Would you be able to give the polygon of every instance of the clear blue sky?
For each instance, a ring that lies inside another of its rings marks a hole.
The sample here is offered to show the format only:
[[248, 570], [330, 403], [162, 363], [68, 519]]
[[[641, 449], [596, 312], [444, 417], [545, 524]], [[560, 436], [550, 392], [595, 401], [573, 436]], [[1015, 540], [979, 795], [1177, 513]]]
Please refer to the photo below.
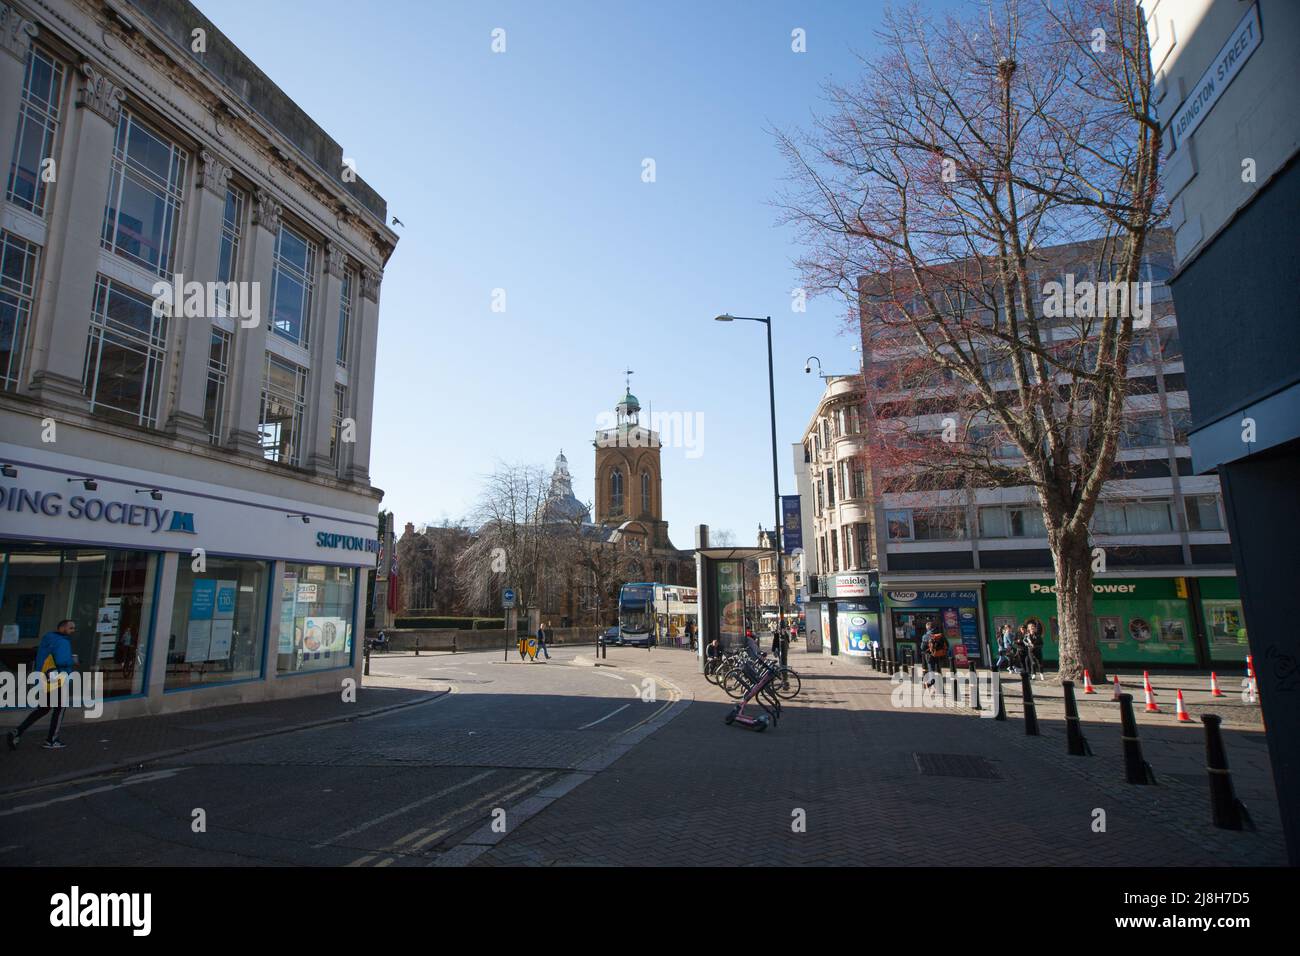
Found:
[[[598, 417], [621, 397], [626, 367], [643, 406], [703, 416], [703, 440], [698, 458], [677, 447], [663, 450], [664, 510], [676, 546], [691, 547], [696, 523], [732, 530], [741, 544], [773, 520], [765, 340], [761, 324], [712, 322], [714, 314], [773, 315], [781, 492], [795, 493], [789, 443], [799, 440], [820, 392], [821, 380], [803, 372], [805, 357], [816, 353], [829, 373], [857, 369], [857, 355], [841, 333], [843, 301], [811, 300], [805, 314], [792, 312], [794, 237], [772, 207], [785, 169], [768, 129], [806, 125], [827, 79], [848, 80], [860, 68], [855, 53], [871, 54], [881, 6], [874, 3], [477, 3], [197, 0], [203, 12], [336, 139], [405, 226], [383, 282], [371, 476], [400, 524], [465, 516], [497, 459], [549, 465], [563, 447], [579, 498], [593, 499], [593, 439]], [[806, 30], [807, 53], [791, 52], [793, 29]], [[506, 289], [506, 313], [490, 310], [494, 288]], [[491, 32], [506, 30], [506, 53], [491, 52]], [[655, 160], [657, 182], [642, 183], [642, 160]]]

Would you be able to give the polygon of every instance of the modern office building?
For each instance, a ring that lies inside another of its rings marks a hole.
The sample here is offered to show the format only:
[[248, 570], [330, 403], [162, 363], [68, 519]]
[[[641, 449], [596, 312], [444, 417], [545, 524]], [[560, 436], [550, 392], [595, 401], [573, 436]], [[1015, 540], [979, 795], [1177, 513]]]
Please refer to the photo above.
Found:
[[1293, 744], [1300, 732], [1296, 663], [1300, 645], [1285, 596], [1300, 588], [1294, 545], [1300, 537], [1300, 317], [1296, 296], [1300, 254], [1296, 223], [1300, 220], [1300, 115], [1295, 96], [1300, 84], [1300, 6], [1290, 0], [1143, 0], [1151, 43], [1156, 103], [1164, 134], [1163, 185], [1172, 204], [1170, 220], [1176, 242], [1176, 264], [1171, 283], [1183, 338], [1187, 383], [1193, 414], [1189, 446], [1196, 475], [1216, 474], [1221, 482], [1245, 611], [1252, 625], [1250, 641], [1292, 865], [1300, 865], [1300, 765]]
[[332, 691], [361, 670], [354, 637], [364, 629], [366, 571], [376, 565], [378, 492], [368, 478], [380, 283], [397, 238], [386, 226], [386, 203], [344, 162], [342, 148], [185, 0], [7, 0], [0, 4], [0, 187], [0, 627], [0, 660], [7, 669], [30, 663], [37, 640], [65, 617], [75, 620], [79, 669], [103, 674], [108, 718]]
[[[915, 653], [926, 622], [944, 629], [971, 659], [987, 662], [990, 637], [1004, 623], [1037, 622], [1046, 638], [1045, 659], [1056, 659], [1056, 621], [1052, 561], [1036, 493], [1029, 487], [900, 487], [873, 457], [864, 436], [866, 381], [875, 381], [879, 369], [921, 354], [920, 346], [875, 334], [870, 303], [864, 295], [866, 377], [832, 378], [804, 436], [812, 482], [820, 597], [811, 598], [821, 609], [830, 652], [861, 656], [874, 638], [899, 654]], [[1094, 586], [1097, 635], [1106, 662], [1150, 666], [1242, 665], [1246, 654], [1246, 631], [1217, 479], [1193, 474], [1186, 437], [1190, 419], [1177, 322], [1165, 283], [1170, 266], [1154, 251], [1144, 277], [1153, 284], [1151, 327], [1137, 330], [1129, 361], [1125, 426], [1113, 469], [1092, 522], [1093, 540], [1108, 559]], [[946, 419], [941, 391], [930, 414], [902, 400], [907, 396], [873, 389], [871, 399], [877, 424], [902, 424], [915, 434], [937, 431]], [[1094, 249], [1088, 242], [1037, 250], [1041, 277], [1087, 273]], [[1063, 326], [1048, 333], [1064, 342], [1077, 333]], [[992, 366], [988, 377], [996, 382], [1010, 376]], [[1013, 460], [1018, 454], [1010, 444], [996, 453]]]

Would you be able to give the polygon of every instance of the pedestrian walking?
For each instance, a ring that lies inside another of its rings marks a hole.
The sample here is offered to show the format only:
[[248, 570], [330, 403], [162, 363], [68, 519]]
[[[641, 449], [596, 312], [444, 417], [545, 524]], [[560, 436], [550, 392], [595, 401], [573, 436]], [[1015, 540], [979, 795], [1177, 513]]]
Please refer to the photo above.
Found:
[[1040, 654], [1041, 654], [1042, 638], [1038, 633], [1036, 623], [1030, 622], [1027, 628], [1025, 642], [1025, 666], [1029, 671], [1031, 678], [1045, 679]]
[[547, 660], [550, 659], [548, 648], [549, 644], [553, 643], [553, 630], [549, 622], [546, 622], [543, 632], [543, 639], [539, 644], [539, 649], [544, 653]]
[[57, 702], [64, 682], [71, 673], [78, 660], [72, 651], [71, 638], [76, 632], [76, 623], [71, 618], [60, 621], [54, 630], [46, 633], [39, 642], [35, 659], [35, 666], [43, 676], [49, 697], [46, 705], [34, 709], [17, 728], [7, 733], [8, 750], [16, 750], [23, 733], [46, 714], [52, 714], [44, 749], [63, 749], [65, 745], [59, 736], [65, 708]]
[[697, 640], [695, 626], [693, 621], [688, 620], [686, 624], [686, 633], [688, 640], [690, 650], [697, 651]]
[[948, 643], [946, 638], [941, 632], [935, 631], [933, 623], [928, 622], [923, 637], [923, 646], [927, 659], [927, 670], [932, 673], [928, 683], [933, 685], [934, 679], [933, 674], [938, 672], [947, 661], [948, 649]]
[[994, 668], [997, 672], [1004, 668], [1011, 669], [1014, 652], [1014, 646], [1013, 633], [1010, 624], [1003, 624], [998, 640], [998, 655]]

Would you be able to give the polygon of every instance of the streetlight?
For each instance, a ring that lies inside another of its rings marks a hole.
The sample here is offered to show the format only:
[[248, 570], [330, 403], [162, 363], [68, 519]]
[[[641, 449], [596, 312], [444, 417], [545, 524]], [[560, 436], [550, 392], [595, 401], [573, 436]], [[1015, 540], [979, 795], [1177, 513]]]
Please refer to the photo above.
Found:
[[[766, 327], [768, 358], [770, 413], [774, 507], [774, 537], [778, 616], [778, 626], [784, 629], [783, 575], [781, 537], [781, 503], [779, 489], [773, 366], [773, 357], [770, 316], [764, 318], [736, 316], [725, 313], [714, 317], [719, 322], [750, 321], [763, 323]], [[788, 644], [784, 639], [779, 641], [781, 664], [788, 665]]]

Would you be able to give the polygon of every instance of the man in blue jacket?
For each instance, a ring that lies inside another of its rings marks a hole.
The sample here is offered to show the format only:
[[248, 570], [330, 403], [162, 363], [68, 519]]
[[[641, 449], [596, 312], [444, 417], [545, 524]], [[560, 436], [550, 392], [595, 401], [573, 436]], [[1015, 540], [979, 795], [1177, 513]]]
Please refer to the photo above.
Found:
[[[76, 663], [70, 639], [76, 632], [76, 623], [71, 618], [60, 621], [55, 630], [46, 633], [40, 640], [36, 655], [36, 667], [44, 676], [50, 693], [52, 705], [56, 704], [62, 683], [72, 671]], [[22, 733], [47, 713], [52, 713], [47, 739], [43, 749], [63, 749], [66, 745], [58, 738], [65, 707], [61, 705], [36, 707], [16, 730], [8, 731], [7, 742], [9, 750], [17, 749]]]

